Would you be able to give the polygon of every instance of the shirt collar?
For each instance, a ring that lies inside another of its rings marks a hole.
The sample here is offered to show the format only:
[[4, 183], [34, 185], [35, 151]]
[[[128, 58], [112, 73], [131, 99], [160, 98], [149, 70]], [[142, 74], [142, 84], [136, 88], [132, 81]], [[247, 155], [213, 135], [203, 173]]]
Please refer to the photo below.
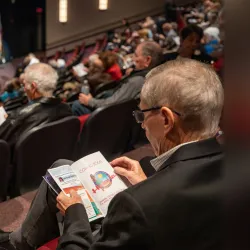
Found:
[[177, 146], [162, 154], [156, 158], [150, 161], [151, 164], [156, 171], [158, 171], [160, 168], [164, 163], [165, 162], [181, 147], [185, 145], [190, 144], [198, 141], [191, 141], [189, 142], [178, 145]]

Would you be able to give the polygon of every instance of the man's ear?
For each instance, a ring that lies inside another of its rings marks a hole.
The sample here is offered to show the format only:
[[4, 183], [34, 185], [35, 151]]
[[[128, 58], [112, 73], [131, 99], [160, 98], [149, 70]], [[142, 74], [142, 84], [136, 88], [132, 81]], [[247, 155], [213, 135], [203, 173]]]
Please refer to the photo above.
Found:
[[150, 66], [152, 59], [152, 57], [151, 56], [147, 56], [146, 58], [147, 66], [148, 68]]
[[31, 88], [33, 89], [37, 89], [37, 84], [33, 82], [32, 81]]
[[173, 112], [168, 108], [166, 107], [162, 107], [161, 110], [161, 115], [163, 116], [164, 122], [164, 127], [165, 131], [164, 133], [166, 134], [170, 132], [168, 131], [171, 131], [174, 126], [175, 120]]

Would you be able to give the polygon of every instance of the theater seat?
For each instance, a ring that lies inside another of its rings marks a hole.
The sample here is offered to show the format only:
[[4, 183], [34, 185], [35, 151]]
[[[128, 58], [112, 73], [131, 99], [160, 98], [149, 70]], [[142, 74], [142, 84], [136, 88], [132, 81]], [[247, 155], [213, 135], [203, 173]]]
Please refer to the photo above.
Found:
[[58, 243], [59, 238], [57, 238], [47, 243], [39, 248], [37, 249], [40, 250], [56, 250]]
[[131, 142], [132, 130], [135, 124], [134, 118], [132, 114], [133, 110], [137, 109], [137, 100], [130, 100], [117, 104], [103, 107], [99, 108], [92, 113], [85, 122], [82, 131], [80, 138], [80, 146], [78, 154], [78, 158], [81, 158], [89, 154], [99, 151], [103, 154], [106, 159], [110, 160], [115, 157], [119, 156], [129, 150], [129, 146]]
[[85, 114], [87, 115], [83, 115], [77, 118], [79, 119], [81, 125], [80, 126], [80, 131], [82, 131], [84, 125], [87, 119], [89, 118], [90, 114]]
[[80, 123], [78, 118], [72, 116], [44, 125], [39, 126], [32, 129], [21, 137], [16, 144], [14, 155], [14, 165], [12, 177], [11, 197], [14, 197], [36, 189], [40, 184], [42, 180], [42, 176], [45, 174], [47, 169], [58, 159], [64, 159], [75, 160], [74, 155], [80, 132]]

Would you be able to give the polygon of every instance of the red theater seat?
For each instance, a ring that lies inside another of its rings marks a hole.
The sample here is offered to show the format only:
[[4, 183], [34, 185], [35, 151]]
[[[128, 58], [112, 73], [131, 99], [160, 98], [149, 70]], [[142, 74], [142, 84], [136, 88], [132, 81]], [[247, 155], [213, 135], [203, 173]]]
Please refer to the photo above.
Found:
[[57, 238], [47, 243], [39, 248], [37, 249], [40, 250], [56, 250], [58, 243], [59, 238]]
[[90, 115], [91, 114], [87, 114], [79, 117], [78, 118], [81, 124], [80, 129], [81, 132], [82, 130], [82, 129], [86, 121]]

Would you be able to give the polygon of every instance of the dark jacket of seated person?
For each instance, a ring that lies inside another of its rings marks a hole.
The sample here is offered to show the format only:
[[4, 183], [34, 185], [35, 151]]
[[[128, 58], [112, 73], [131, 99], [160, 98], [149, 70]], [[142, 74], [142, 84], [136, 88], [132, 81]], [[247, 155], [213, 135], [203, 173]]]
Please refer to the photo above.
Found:
[[0, 127], [0, 138], [6, 141], [13, 146], [20, 137], [23, 134], [27, 132], [33, 128], [42, 124], [46, 124], [50, 122], [56, 121], [65, 117], [73, 115], [69, 106], [61, 102], [60, 98], [50, 98], [42, 97], [35, 100], [30, 104], [16, 112], [11, 114], [6, 120]]
[[120, 86], [114, 93], [111, 97], [104, 99], [98, 99], [94, 98], [90, 95], [80, 94], [79, 100], [73, 103], [72, 110], [74, 114], [80, 116], [89, 113], [93, 110], [100, 107], [113, 104], [127, 100], [131, 99], [135, 99], [139, 98], [142, 87], [143, 86], [145, 77], [149, 70], [160, 64], [162, 61], [162, 49], [157, 43], [153, 42], [144, 42], [139, 45], [136, 49], [134, 57], [135, 67], [135, 71], [128, 77], [122, 80]]
[[52, 95], [53, 91], [55, 88], [57, 80], [57, 74], [52, 67], [48, 65], [39, 63], [30, 66], [26, 69], [25, 73], [24, 84], [24, 89], [29, 99], [31, 100], [29, 104], [18, 110], [10, 114], [4, 123], [0, 127], [0, 138], [6, 141], [13, 147], [22, 134], [26, 133], [31, 129], [37, 126], [51, 122], [56, 121], [65, 117], [72, 115], [71, 110], [67, 104], [61, 103], [61, 99], [53, 98]]

